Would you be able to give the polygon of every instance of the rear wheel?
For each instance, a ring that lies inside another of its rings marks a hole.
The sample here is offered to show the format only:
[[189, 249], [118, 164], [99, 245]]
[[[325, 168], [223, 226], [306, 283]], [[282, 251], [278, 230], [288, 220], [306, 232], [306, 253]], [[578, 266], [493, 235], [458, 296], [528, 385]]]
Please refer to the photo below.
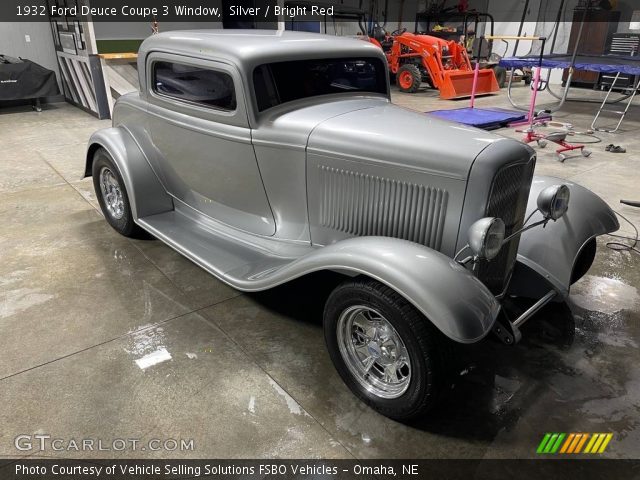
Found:
[[413, 93], [417, 92], [422, 82], [422, 75], [418, 67], [412, 64], [405, 64], [400, 67], [396, 75], [396, 83], [401, 91], [407, 93]]
[[135, 224], [124, 182], [114, 162], [108, 152], [100, 147], [94, 154], [92, 169], [92, 174], [95, 192], [103, 214], [110, 225], [118, 232], [126, 237], [142, 238], [147, 235], [145, 231]]
[[399, 420], [408, 420], [422, 415], [435, 404], [445, 386], [445, 377], [444, 338], [417, 310], [395, 291], [375, 281], [366, 278], [345, 282], [334, 290], [327, 301], [324, 314], [324, 326], [325, 338], [330, 356], [339, 374], [350, 389], [367, 404], [384, 415]]

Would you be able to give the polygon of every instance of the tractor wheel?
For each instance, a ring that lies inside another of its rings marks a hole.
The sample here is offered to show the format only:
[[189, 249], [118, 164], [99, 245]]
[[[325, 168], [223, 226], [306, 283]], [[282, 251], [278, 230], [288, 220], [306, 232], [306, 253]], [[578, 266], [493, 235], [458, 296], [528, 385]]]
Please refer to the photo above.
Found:
[[417, 92], [422, 82], [422, 75], [418, 67], [412, 64], [405, 64], [399, 68], [396, 77], [396, 83], [400, 90], [405, 93], [413, 93]]

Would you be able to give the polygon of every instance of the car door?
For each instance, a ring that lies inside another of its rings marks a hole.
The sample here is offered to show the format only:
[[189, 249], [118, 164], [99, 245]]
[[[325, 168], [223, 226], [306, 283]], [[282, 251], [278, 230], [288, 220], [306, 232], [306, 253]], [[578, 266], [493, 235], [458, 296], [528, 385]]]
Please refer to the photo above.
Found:
[[245, 231], [262, 235], [274, 235], [275, 223], [261, 177], [251, 138], [241, 79], [236, 69], [229, 64], [155, 52], [147, 58], [147, 83], [149, 91], [148, 128], [154, 147], [151, 161], [169, 193], [177, 200], [216, 220]]

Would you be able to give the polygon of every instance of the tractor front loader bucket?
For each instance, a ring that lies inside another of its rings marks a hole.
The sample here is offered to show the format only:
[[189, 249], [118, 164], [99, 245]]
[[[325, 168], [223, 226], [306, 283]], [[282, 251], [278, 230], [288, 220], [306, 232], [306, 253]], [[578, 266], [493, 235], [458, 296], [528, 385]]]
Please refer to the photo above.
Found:
[[[474, 71], [452, 70], [443, 71], [442, 83], [439, 87], [440, 94], [440, 98], [447, 99], [470, 97], [472, 94], [474, 79]], [[479, 69], [476, 90], [476, 95], [481, 95], [493, 93], [500, 90], [498, 83], [493, 70], [489, 69]]]

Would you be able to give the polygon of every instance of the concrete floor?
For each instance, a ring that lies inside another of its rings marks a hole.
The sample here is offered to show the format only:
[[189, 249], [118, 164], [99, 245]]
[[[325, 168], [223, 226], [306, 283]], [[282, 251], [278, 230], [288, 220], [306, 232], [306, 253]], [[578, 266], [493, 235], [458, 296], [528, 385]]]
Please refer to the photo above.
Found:
[[[100, 216], [90, 179], [81, 180], [86, 140], [94, 130], [108, 125], [69, 105], [53, 105], [38, 115], [27, 108], [0, 109], [0, 287], [0, 456], [137, 457], [179, 457], [478, 458], [533, 457], [544, 432], [614, 432], [606, 457], [638, 459], [640, 440], [640, 309], [638, 255], [607, 250], [602, 240], [593, 270], [573, 288], [570, 316], [549, 311], [528, 322], [523, 342], [512, 348], [490, 339], [464, 349], [470, 363], [447, 401], [423, 421], [409, 427], [382, 417], [360, 403], [340, 381], [325, 351], [320, 318], [324, 293], [322, 279], [314, 278], [260, 294], [242, 295], [224, 285], [158, 241], [133, 241], [117, 235]], [[640, 211], [618, 205], [619, 198], [639, 198], [640, 106], [635, 105], [620, 134], [603, 136], [590, 157], [556, 162], [549, 148], [540, 151], [537, 172], [570, 179], [591, 188], [640, 226]], [[194, 439], [193, 452], [16, 451], [13, 438], [21, 434], [45, 434], [64, 439], [100, 438], [108, 446], [115, 439]], [[441, 102], [431, 90], [412, 95], [394, 93], [394, 102], [423, 111], [466, 106], [467, 102]], [[584, 129], [590, 124], [595, 105], [571, 103], [556, 117]], [[163, 346], [172, 358], [143, 370], [135, 361]], [[505, 94], [480, 99], [479, 105], [507, 105]], [[628, 154], [610, 154], [603, 150], [609, 142], [625, 146]], [[515, 96], [526, 100], [529, 90], [519, 87]], [[514, 137], [512, 129], [499, 132]]]

